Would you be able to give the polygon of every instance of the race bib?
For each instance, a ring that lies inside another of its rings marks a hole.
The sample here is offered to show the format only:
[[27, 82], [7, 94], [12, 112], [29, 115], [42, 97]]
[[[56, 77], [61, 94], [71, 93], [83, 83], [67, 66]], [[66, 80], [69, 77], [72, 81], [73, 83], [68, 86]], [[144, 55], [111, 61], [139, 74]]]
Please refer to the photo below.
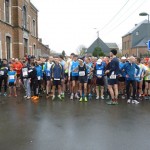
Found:
[[40, 78], [42, 77], [38, 76], [38, 80], [42, 79]]
[[97, 70], [97, 75], [102, 75], [102, 70]]
[[28, 72], [26, 71], [23, 72], [23, 77], [28, 75]]
[[33, 70], [32, 69], [27, 72], [31, 73]]
[[148, 77], [147, 75], [147, 80], [150, 80], [150, 74]]
[[110, 79], [116, 79], [116, 75], [112, 75], [111, 74]]
[[79, 71], [79, 76], [85, 76], [85, 71]]
[[50, 73], [47, 73], [47, 76], [50, 76]]
[[59, 81], [61, 79], [59, 78], [54, 78], [55, 81]]
[[10, 80], [14, 80], [15, 78], [15, 76], [14, 75], [10, 75], [9, 78]]
[[0, 75], [4, 75], [4, 71], [0, 71]]

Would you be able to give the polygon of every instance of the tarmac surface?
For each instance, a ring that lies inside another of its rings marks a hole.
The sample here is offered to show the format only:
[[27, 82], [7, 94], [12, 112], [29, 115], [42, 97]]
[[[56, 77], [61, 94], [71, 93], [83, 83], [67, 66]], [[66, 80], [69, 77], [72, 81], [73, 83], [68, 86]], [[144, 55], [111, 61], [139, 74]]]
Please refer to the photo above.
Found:
[[94, 100], [89, 101], [86, 103], [84, 102], [72, 101], [66, 98], [64, 101], [56, 100], [54, 101], [48, 100], [44, 97], [40, 99], [39, 103], [35, 104], [28, 100], [22, 99], [23, 95], [19, 95], [16, 101], [16, 98], [10, 98], [0, 97], [1, 102], [0, 105], [0, 150], [150, 150], [150, 101], [142, 101], [139, 105], [131, 104], [126, 104], [125, 100], [121, 100], [117, 106], [108, 106], [105, 102], [105, 100], [98, 101]]

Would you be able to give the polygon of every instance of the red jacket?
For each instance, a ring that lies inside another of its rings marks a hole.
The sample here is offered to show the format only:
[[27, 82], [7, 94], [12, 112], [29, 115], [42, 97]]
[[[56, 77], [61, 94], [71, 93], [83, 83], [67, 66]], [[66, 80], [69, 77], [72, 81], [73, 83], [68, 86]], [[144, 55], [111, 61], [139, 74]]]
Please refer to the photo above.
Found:
[[19, 62], [15, 62], [13, 65], [14, 70], [18, 73], [16, 74], [20, 74], [21, 72], [22, 67], [23, 67], [21, 63]]

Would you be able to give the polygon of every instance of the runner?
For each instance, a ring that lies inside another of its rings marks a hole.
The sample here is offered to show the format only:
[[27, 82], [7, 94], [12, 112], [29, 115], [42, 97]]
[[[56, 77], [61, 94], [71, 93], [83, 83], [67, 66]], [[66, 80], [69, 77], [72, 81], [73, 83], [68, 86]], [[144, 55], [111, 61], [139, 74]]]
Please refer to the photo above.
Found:
[[55, 63], [52, 65], [51, 70], [51, 78], [52, 76], [51, 81], [53, 82], [52, 91], [53, 94], [52, 99], [53, 101], [55, 98], [55, 90], [57, 86], [58, 88], [58, 97], [61, 101], [62, 100], [61, 93], [61, 81], [64, 80], [64, 72], [63, 67], [59, 62], [59, 58], [57, 57], [55, 57]]
[[[78, 61], [79, 61], [79, 65], [75, 68], [74, 68], [73, 72], [78, 72], [79, 76], [78, 81], [79, 79], [79, 85], [80, 99], [79, 101], [82, 102], [84, 100], [86, 103], [87, 101], [87, 83], [88, 79], [87, 74], [87, 70], [88, 66], [84, 63], [84, 58], [79, 58]], [[84, 89], [83, 91], [81, 90]]]
[[87, 71], [88, 76], [87, 74], [88, 78], [87, 88], [88, 92], [87, 90], [88, 93], [88, 96], [90, 100], [92, 97], [92, 84], [91, 84], [93, 76], [93, 63], [91, 61], [90, 57], [86, 57], [85, 60], [85, 64], [88, 66]]
[[49, 98], [50, 97], [51, 87], [52, 89], [51, 75], [50, 77], [51, 73], [50, 70], [51, 72], [51, 67], [53, 64], [53, 58], [51, 55], [47, 61], [44, 66], [44, 70], [46, 77], [46, 94], [47, 96], [45, 97]]
[[81, 97], [79, 97], [77, 92], [78, 92], [77, 88], [78, 90], [78, 79], [79, 75], [78, 72], [75, 72], [74, 69], [79, 66], [79, 62], [77, 60], [78, 56], [76, 55], [74, 55], [71, 67], [71, 74], [72, 82], [72, 86], [71, 90], [72, 88], [71, 92], [72, 91], [70, 99], [73, 100], [74, 98], [74, 94], [75, 96], [75, 98], [79, 99]]
[[31, 62], [31, 68], [30, 66], [28, 73], [29, 71], [29, 77], [31, 85], [31, 89], [33, 90], [33, 96], [31, 97], [33, 102], [38, 102], [39, 98], [38, 93], [38, 85], [37, 72], [35, 67], [35, 63], [33, 62]]
[[150, 99], [150, 59], [147, 64], [148, 65], [146, 69], [146, 72], [144, 80], [145, 80], [145, 92], [144, 90], [145, 98], [146, 100]]
[[[140, 68], [135, 64], [135, 59], [132, 55], [129, 59], [129, 62], [128, 62], [123, 66], [121, 70], [125, 72], [126, 76], [126, 87], [127, 99], [127, 103], [131, 103], [130, 92], [130, 83], [132, 86], [133, 91], [132, 98], [132, 104], [139, 104], [139, 103], [136, 99], [136, 78], [134, 77], [138, 76], [139, 72], [140, 72]], [[137, 72], [136, 70], [137, 68]]]
[[[14, 91], [14, 96], [17, 97], [16, 86], [17, 75], [16, 71], [13, 70], [13, 66], [11, 64], [10, 67], [10, 71], [8, 71], [8, 78], [9, 92], [9, 97], [11, 97]], [[13, 88], [13, 92], [12, 90]]]
[[29, 75], [28, 70], [29, 72], [29, 66], [28, 66], [26, 61], [23, 61], [23, 67], [22, 67], [20, 76], [21, 80], [24, 85], [26, 94], [24, 97], [24, 98], [29, 99], [31, 98], [31, 93], [30, 82]]
[[21, 83], [20, 79], [20, 75], [22, 67], [22, 65], [20, 61], [19, 62], [18, 58], [16, 58], [14, 63], [13, 64], [13, 68], [15, 72], [16, 70], [17, 76], [16, 87], [19, 87], [20, 89], [20, 83]]
[[2, 85], [4, 85], [4, 94], [2, 95], [7, 96], [7, 82], [8, 74], [7, 76], [8, 70], [8, 64], [6, 59], [5, 58], [2, 62], [0, 69], [0, 97], [2, 94]]
[[[63, 66], [64, 74], [65, 77], [65, 71], [66, 67], [65, 69], [66, 62], [64, 60], [63, 56], [61, 54], [59, 57], [60, 64]], [[61, 97], [64, 98], [65, 96], [64, 91], [65, 93], [65, 80], [61, 80], [62, 83], [60, 84], [62, 85], [61, 92]]]
[[111, 97], [112, 100], [106, 104], [113, 105], [117, 105], [118, 103], [118, 76], [117, 78], [119, 71], [119, 61], [117, 57], [116, 58], [117, 51], [116, 49], [112, 49], [110, 53], [110, 58], [111, 56], [112, 60], [111, 59], [107, 69], [105, 73], [108, 74], [108, 89], [110, 93]]
[[[101, 59], [98, 59], [96, 63], [96, 65], [94, 69], [94, 73], [96, 77], [96, 100], [100, 99], [98, 98], [101, 97], [102, 100], [104, 100], [104, 80], [105, 66], [106, 66], [104, 62], [103, 63]], [[100, 89], [101, 93], [101, 96], [100, 97], [99, 91]]]
[[125, 65], [126, 61], [126, 57], [124, 56], [122, 57], [121, 58], [121, 59], [119, 63], [119, 65], [120, 71], [118, 79], [119, 83], [118, 84], [119, 90], [119, 94], [120, 94], [122, 99], [125, 99], [125, 85], [126, 87], [125, 80], [125, 72], [121, 71], [122, 67]]
[[[136, 83], [137, 87], [137, 93], [136, 91], [137, 95], [137, 97], [139, 100], [143, 100], [141, 98], [143, 97], [141, 97], [143, 93], [142, 89], [143, 85], [143, 81], [144, 75], [146, 71], [146, 69], [147, 67], [141, 63], [141, 59], [140, 58], [136, 58], [136, 63], [140, 69], [139, 74], [135, 77], [137, 84]], [[137, 72], [137, 68], [136, 70], [135, 74]]]

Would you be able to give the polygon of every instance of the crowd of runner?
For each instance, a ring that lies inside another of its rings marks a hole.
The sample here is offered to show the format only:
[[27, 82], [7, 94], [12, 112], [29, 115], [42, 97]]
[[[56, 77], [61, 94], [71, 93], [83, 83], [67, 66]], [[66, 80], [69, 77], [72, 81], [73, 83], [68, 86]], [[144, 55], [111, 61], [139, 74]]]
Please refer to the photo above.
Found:
[[150, 99], [150, 59], [146, 58], [142, 59], [131, 56], [127, 58], [124, 56], [120, 58], [116, 57], [118, 51], [114, 49], [110, 51], [110, 56], [104, 57], [97, 57], [89, 56], [79, 57], [73, 53], [67, 58], [63, 58], [63, 56], [49, 56], [49, 58], [42, 58], [36, 59], [35, 57], [27, 56], [21, 60], [12, 58], [9, 62], [5, 59], [0, 60], [0, 96], [17, 97], [17, 92], [21, 87], [24, 91], [20, 90], [20, 92], [24, 92], [24, 98], [29, 100], [30, 99], [34, 102], [38, 102], [41, 95], [45, 95], [46, 99], [56, 100], [56, 94], [58, 99], [62, 100], [69, 95], [71, 100], [79, 100], [80, 102], [85, 101], [96, 99], [96, 100], [103, 99], [111, 99], [106, 104], [117, 105], [118, 103], [118, 99], [126, 99], [127, 103], [137, 104], [144, 99]]

